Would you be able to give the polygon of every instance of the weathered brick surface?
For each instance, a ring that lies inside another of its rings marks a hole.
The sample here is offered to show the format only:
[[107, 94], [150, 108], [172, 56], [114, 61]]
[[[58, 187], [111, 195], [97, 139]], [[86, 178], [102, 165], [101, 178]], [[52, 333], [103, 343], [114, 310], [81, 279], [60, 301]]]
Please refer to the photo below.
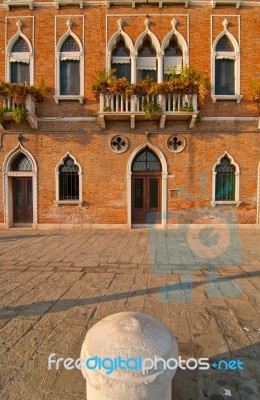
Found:
[[[176, 222], [179, 217], [185, 222], [191, 222], [203, 213], [199, 208], [209, 207], [212, 194], [212, 167], [224, 152], [228, 151], [240, 167], [240, 199], [242, 203], [236, 211], [240, 223], [256, 223], [256, 206], [254, 202], [256, 196], [260, 138], [256, 121], [244, 122], [226, 121], [210, 122], [206, 121], [198, 123], [194, 130], [189, 131], [187, 122], [167, 121], [165, 131], [159, 131], [157, 124], [146, 121], [137, 122], [135, 131], [130, 130], [129, 122], [109, 122], [107, 131], [102, 131], [97, 122], [62, 122], [41, 121], [38, 131], [32, 131], [28, 124], [18, 125], [6, 123], [0, 151], [0, 166], [1, 180], [3, 175], [2, 167], [4, 159], [17, 144], [17, 134], [22, 131], [24, 138], [23, 144], [31, 153], [37, 162], [38, 172], [38, 223], [74, 223], [78, 224], [97, 223], [127, 224], [126, 170], [128, 159], [136, 147], [144, 143], [146, 139], [143, 133], [148, 129], [152, 134], [149, 140], [162, 151], [167, 161], [170, 175], [168, 182], [168, 210], [173, 212], [170, 216], [170, 222]], [[122, 15], [125, 30], [134, 43], [145, 28], [144, 19], [148, 13], [152, 23], [150, 27], [161, 43], [172, 28], [171, 21], [174, 17], [179, 21], [178, 30], [190, 44], [190, 65], [200, 69], [209, 79], [211, 74], [211, 15], [212, 19], [212, 43], [223, 30], [222, 22], [225, 17], [229, 20], [229, 31], [239, 40], [240, 29], [241, 61], [241, 93], [243, 97], [241, 104], [221, 101], [213, 104], [209, 94], [200, 110], [205, 117], [257, 117], [257, 110], [249, 83], [255, 79], [260, 60], [260, 26], [259, 22], [260, 8], [251, 6], [238, 9], [228, 6], [213, 8], [209, 6], [203, 7], [163, 6], [141, 6], [137, 8], [114, 6], [108, 9], [104, 6], [90, 6], [82, 8], [70, 6], [62, 7], [58, 10], [54, 7], [47, 6], [31, 10], [24, 8], [0, 9], [0, 20], [5, 27], [7, 42], [17, 31], [16, 22], [20, 19], [25, 23], [21, 30], [33, 41], [32, 15], [34, 17], [35, 85], [39, 84], [43, 78], [45, 83], [54, 88], [55, 84], [55, 45], [67, 30], [66, 21], [70, 16], [74, 23], [72, 29], [84, 43], [85, 54], [84, 59], [85, 72], [84, 76], [85, 100], [83, 106], [76, 102], [62, 102], [57, 105], [52, 97], [37, 105], [37, 115], [43, 117], [94, 116], [99, 106], [90, 90], [91, 79], [96, 70], [104, 67], [106, 59], [106, 32], [108, 41], [118, 29], [117, 21]], [[69, 150], [80, 164], [83, 172], [83, 207], [71, 206], [55, 206], [55, 167]], [[108, 145], [111, 137], [120, 133], [126, 135], [130, 141], [129, 149], [124, 154], [114, 154]], [[173, 154], [167, 149], [166, 140], [172, 134], [181, 134], [186, 140], [186, 148], [180, 154]], [[5, 34], [0, 36], [0, 79], [5, 79]], [[192, 201], [181, 194], [171, 197], [169, 190], [180, 187], [192, 196]], [[2, 201], [0, 211], [0, 223], [4, 221]], [[205, 180], [205, 188], [201, 188], [201, 175]], [[3, 198], [3, 185], [0, 183], [0, 198]], [[195, 214], [186, 210], [197, 208]], [[175, 210], [184, 212], [176, 216]]]

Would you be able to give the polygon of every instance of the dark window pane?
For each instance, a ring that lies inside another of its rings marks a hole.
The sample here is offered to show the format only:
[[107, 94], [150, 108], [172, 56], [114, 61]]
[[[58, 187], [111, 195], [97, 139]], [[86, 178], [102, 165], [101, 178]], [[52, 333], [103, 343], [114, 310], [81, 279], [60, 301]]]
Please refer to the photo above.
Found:
[[169, 42], [169, 46], [165, 49], [164, 55], [167, 56], [182, 56], [182, 50], [178, 47], [178, 43], [176, 39], [174, 38]]
[[59, 199], [62, 200], [78, 200], [79, 198], [79, 173], [78, 175], [79, 170], [78, 166], [74, 164], [74, 162], [70, 157], [66, 157], [65, 161], [64, 159], [64, 164], [59, 167]]
[[143, 179], [135, 179], [134, 182], [134, 207], [137, 208], [143, 208]]
[[222, 158], [221, 162], [216, 168], [216, 192], [215, 199], [218, 200], [231, 200], [229, 201], [235, 200], [235, 169], [234, 165], [231, 165], [230, 159], [226, 156]]
[[218, 42], [216, 46], [216, 51], [229, 52], [235, 51], [234, 50], [234, 48], [232, 44], [226, 35], [223, 35]]
[[63, 95], [79, 95], [80, 93], [80, 86], [79, 61], [75, 60], [65, 60], [60, 62], [60, 94]]
[[18, 39], [13, 46], [12, 51], [13, 52], [29, 52], [29, 48], [27, 44], [23, 38], [19, 37]]
[[126, 46], [124, 41], [123, 40], [119, 40], [117, 44], [115, 49], [112, 52], [112, 56], [115, 57], [129, 57], [130, 55], [130, 51]]
[[131, 79], [131, 67], [130, 63], [126, 64], [122, 64], [114, 63], [113, 65], [112, 63], [112, 68], [116, 69], [116, 73], [115, 74], [118, 78], [125, 77], [130, 81]]
[[234, 95], [235, 93], [235, 83], [234, 64], [234, 60], [224, 59], [219, 59], [221, 60], [216, 60], [215, 65], [215, 94], [218, 95]]
[[161, 171], [161, 164], [159, 159], [156, 154], [155, 154], [150, 150], [146, 148], [137, 155], [134, 160], [132, 166], [132, 171], [135, 172], [154, 172]]
[[13, 160], [13, 161], [11, 165], [11, 171], [32, 171], [32, 164], [30, 160], [25, 154], [21, 153]]
[[142, 47], [139, 49], [138, 54], [139, 57], [154, 57], [156, 56], [156, 52], [152, 46], [152, 42], [151, 44], [150, 40], [146, 39], [143, 43]]
[[152, 178], [154, 179], [150, 179], [150, 208], [155, 208], [159, 207], [159, 183], [158, 178]]
[[29, 84], [30, 79], [29, 68], [29, 64], [27, 63], [15, 62], [11, 62], [11, 83], [23, 83], [28, 82]]
[[78, 44], [70, 35], [64, 42], [61, 48], [61, 52], [67, 52], [80, 51]]
[[138, 69], [138, 80], [141, 80], [146, 78], [147, 77], [151, 78], [155, 83], [157, 80], [157, 70], [145, 70], [140, 69], [139, 71]]

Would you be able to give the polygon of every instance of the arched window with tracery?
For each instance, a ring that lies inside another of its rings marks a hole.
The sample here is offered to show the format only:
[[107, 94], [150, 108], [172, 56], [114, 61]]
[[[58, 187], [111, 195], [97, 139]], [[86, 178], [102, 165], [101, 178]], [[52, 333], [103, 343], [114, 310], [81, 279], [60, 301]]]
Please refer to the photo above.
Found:
[[66, 156], [62, 163], [59, 167], [59, 200], [79, 200], [79, 168], [74, 161], [70, 156]]
[[149, 36], [147, 35], [138, 51], [137, 66], [137, 79], [144, 79], [148, 77], [152, 78], [156, 83], [157, 79], [157, 68], [156, 51], [153, 45]]
[[235, 183], [236, 177], [235, 173], [236, 171], [235, 166], [231, 164], [231, 161], [226, 154], [221, 160], [219, 165], [217, 165], [215, 170], [216, 172], [216, 178], [215, 201], [223, 200], [221, 201], [231, 200], [235, 201]]
[[70, 34], [65, 40], [61, 46], [60, 61], [60, 95], [80, 95], [80, 49], [78, 44], [74, 38]]
[[164, 80], [168, 80], [169, 74], [173, 71], [177, 73], [179, 73], [180, 72], [183, 65], [183, 53], [180, 45], [179, 44], [176, 36], [173, 36], [164, 52]]
[[24, 83], [26, 82], [30, 84], [30, 50], [28, 44], [25, 39], [19, 36], [13, 45], [11, 50], [10, 61], [10, 83]]
[[234, 47], [227, 35], [223, 35], [218, 41], [216, 45], [215, 52], [215, 95], [235, 95], [235, 60], [236, 60]]
[[146, 148], [139, 153], [138, 153], [133, 161], [132, 166], [132, 172], [160, 172], [161, 170], [161, 163], [157, 155], [148, 148]]
[[112, 52], [112, 62], [111, 67], [115, 69], [116, 69], [116, 73], [115, 73], [118, 78], [125, 77], [130, 81], [131, 79], [131, 68], [130, 51], [126, 46], [125, 42], [121, 36], [116, 44], [116, 46]]
[[32, 163], [30, 159], [23, 153], [19, 153], [12, 162], [10, 169], [10, 171], [20, 171], [18, 172], [25, 171], [33, 171]]

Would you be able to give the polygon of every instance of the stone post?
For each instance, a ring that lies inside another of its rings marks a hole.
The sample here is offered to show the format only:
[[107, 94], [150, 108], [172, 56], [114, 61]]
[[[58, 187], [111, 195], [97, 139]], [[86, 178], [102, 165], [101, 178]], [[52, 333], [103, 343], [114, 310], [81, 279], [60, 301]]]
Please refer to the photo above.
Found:
[[[159, 321], [150, 316], [137, 312], [121, 312], [107, 317], [100, 321], [89, 330], [84, 341], [81, 352], [81, 358], [87, 361], [87, 367], [81, 370], [86, 381], [87, 400], [171, 400], [172, 393], [171, 386], [173, 377], [176, 371], [178, 355], [178, 347], [175, 339], [167, 328]], [[176, 363], [172, 360], [169, 369], [166, 364], [168, 359], [175, 359]], [[146, 359], [153, 359], [157, 358], [157, 364]], [[102, 364], [101, 360], [107, 365], [105, 369]], [[142, 370], [146, 367], [146, 371]]]

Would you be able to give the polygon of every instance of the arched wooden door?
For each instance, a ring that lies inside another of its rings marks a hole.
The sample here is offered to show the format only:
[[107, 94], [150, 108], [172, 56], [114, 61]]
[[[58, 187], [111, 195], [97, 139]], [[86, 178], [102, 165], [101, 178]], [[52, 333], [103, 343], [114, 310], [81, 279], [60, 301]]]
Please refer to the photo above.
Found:
[[161, 179], [161, 164], [157, 155], [148, 148], [144, 148], [141, 152], [137, 154], [132, 164], [132, 191], [131, 189], [132, 197], [132, 224], [145, 224], [150, 222], [157, 223], [161, 223], [161, 188], [162, 184]]

